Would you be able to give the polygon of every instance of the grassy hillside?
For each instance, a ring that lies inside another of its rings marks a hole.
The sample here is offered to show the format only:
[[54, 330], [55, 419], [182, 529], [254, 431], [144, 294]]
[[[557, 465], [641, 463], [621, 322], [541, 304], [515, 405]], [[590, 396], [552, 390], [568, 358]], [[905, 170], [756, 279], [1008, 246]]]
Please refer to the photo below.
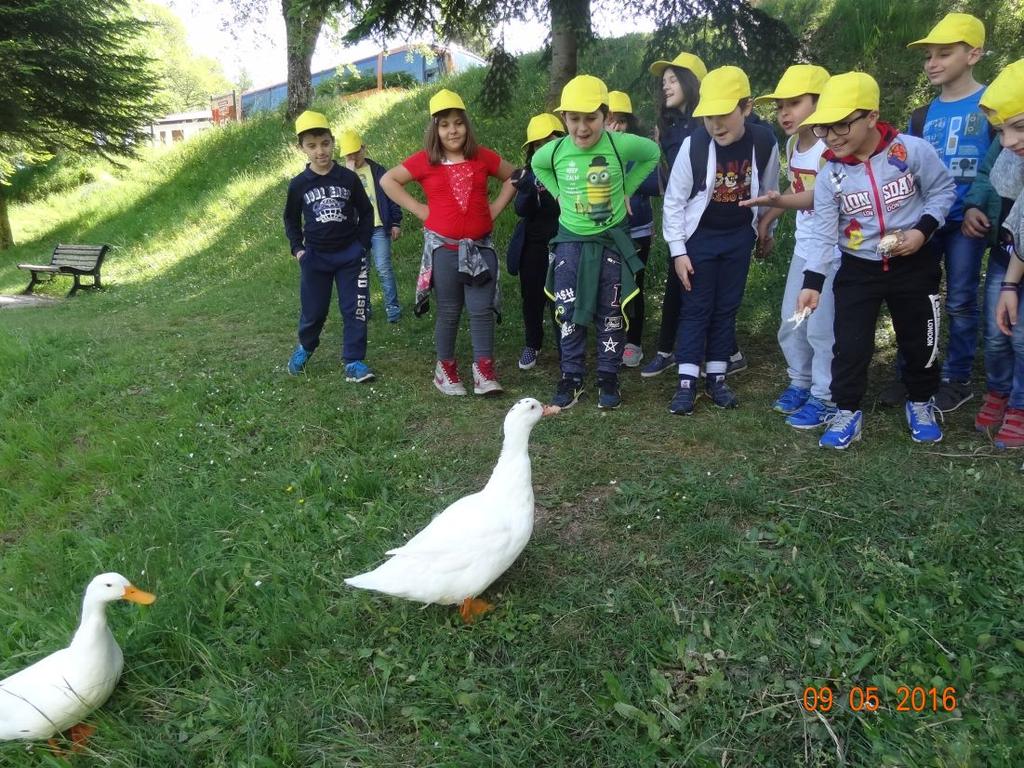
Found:
[[[296, 272], [279, 222], [285, 185], [302, 164], [279, 117], [269, 116], [198, 137], [64, 194], [13, 208], [19, 247], [0, 256], [0, 291], [13, 292], [26, 282], [13, 264], [47, 254], [56, 241], [111, 242], [107, 290], [40, 310], [0, 311], [0, 617], [0, 678], [67, 642], [84, 586], [95, 573], [115, 569], [160, 597], [153, 607], [111, 606], [110, 623], [126, 654], [126, 674], [108, 705], [91, 719], [100, 728], [79, 764], [113, 766], [788, 766], [793, 765], [1014, 766], [1024, 758], [1019, 730], [1024, 684], [1024, 525], [1020, 457], [998, 453], [972, 429], [970, 408], [951, 416], [941, 446], [912, 445], [900, 413], [869, 409], [864, 442], [845, 454], [824, 453], [768, 410], [786, 376], [774, 339], [787, 243], [772, 261], [753, 266], [739, 334], [753, 368], [736, 380], [742, 408], [679, 419], [665, 413], [674, 382], [624, 374], [622, 410], [600, 414], [592, 396], [570, 412], [537, 425], [532, 450], [539, 522], [525, 554], [489, 592], [499, 609], [468, 628], [450, 613], [347, 590], [341, 579], [370, 567], [447, 503], [481, 486], [498, 453], [502, 415], [519, 396], [550, 397], [558, 372], [548, 347], [537, 370], [520, 373], [514, 364], [521, 342], [517, 281], [504, 277], [505, 321], [498, 329], [498, 367], [508, 395], [499, 400], [441, 398], [432, 387], [432, 318], [371, 323], [369, 360], [380, 376], [372, 385], [345, 385], [339, 361], [340, 327], [333, 314], [306, 376], [285, 375], [298, 309]], [[378, 160], [392, 164], [419, 147], [429, 90], [323, 105], [337, 125], [360, 129]], [[546, 77], [536, 57], [527, 57], [518, 93], [501, 115], [476, 120], [484, 142], [517, 159], [526, 119], [540, 108]], [[620, 87], [635, 77], [643, 41], [633, 38], [590, 47], [585, 67]], [[956, 690], [954, 711], [900, 712], [900, 686]], [[410, 303], [421, 240], [409, 224], [395, 255], [404, 305]], [[0, 744], [0, 765], [57, 765], [44, 749]], [[800, 704], [805, 687], [828, 684], [836, 690], [833, 710], [811, 715]], [[875, 712], [850, 710], [852, 687], [877, 686], [882, 706]], [[472, 72], [444, 84], [468, 95], [478, 90], [483, 73]], [[659, 306], [652, 298], [646, 351], [652, 352]], [[893, 351], [885, 346], [871, 375], [878, 385]], [[664, 280], [663, 250], [652, 256], [652, 285]], [[495, 237], [505, 243], [515, 218], [504, 214]]]

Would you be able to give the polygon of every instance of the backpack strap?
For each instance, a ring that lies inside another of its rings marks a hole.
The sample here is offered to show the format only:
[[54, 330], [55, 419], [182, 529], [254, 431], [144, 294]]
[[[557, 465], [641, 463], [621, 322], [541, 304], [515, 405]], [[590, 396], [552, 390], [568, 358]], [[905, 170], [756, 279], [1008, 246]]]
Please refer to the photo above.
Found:
[[615, 145], [615, 141], [613, 140], [611, 131], [606, 131], [609, 142], [611, 145], [617, 161], [620, 167], [620, 171], [622, 179], [622, 185], [624, 197], [625, 197], [625, 178], [627, 171], [626, 165], [622, 162], [621, 157]]
[[909, 127], [909, 134], [923, 139], [923, 129], [927, 117], [929, 106], [927, 104], [913, 110], [910, 116]]
[[775, 136], [771, 129], [761, 125], [748, 122], [747, 129], [751, 131], [752, 139], [754, 147], [754, 152], [759, 178], [763, 180], [772, 151], [777, 145]]
[[692, 184], [689, 196], [691, 200], [706, 189], [707, 167], [711, 137], [703, 125], [698, 125], [690, 135], [689, 156], [692, 172]]
[[562, 135], [556, 142], [552, 150], [550, 157], [550, 162], [552, 178], [553, 177], [557, 179], [557, 177], [555, 170], [555, 155], [562, 142], [568, 137]]

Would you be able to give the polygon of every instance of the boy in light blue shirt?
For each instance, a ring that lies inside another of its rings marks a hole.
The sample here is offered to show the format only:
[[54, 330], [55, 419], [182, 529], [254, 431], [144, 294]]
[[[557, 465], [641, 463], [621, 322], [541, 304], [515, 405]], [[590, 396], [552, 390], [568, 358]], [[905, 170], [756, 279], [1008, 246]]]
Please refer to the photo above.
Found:
[[924, 54], [924, 70], [931, 84], [940, 87], [939, 97], [912, 113], [908, 133], [925, 139], [931, 144], [953, 175], [956, 185], [956, 198], [943, 228], [934, 234], [933, 241], [943, 256], [947, 284], [945, 308], [949, 323], [949, 338], [941, 374], [941, 384], [935, 396], [936, 407], [943, 412], [953, 411], [973, 397], [970, 381], [978, 340], [980, 318], [978, 296], [982, 260], [986, 245], [984, 239], [966, 236], [961, 230], [964, 214], [964, 199], [983, 162], [993, 135], [988, 120], [978, 104], [985, 87], [973, 78], [973, 68], [983, 54], [985, 31], [983, 22], [969, 14], [949, 13], [924, 38], [911, 43], [907, 47], [921, 49]]

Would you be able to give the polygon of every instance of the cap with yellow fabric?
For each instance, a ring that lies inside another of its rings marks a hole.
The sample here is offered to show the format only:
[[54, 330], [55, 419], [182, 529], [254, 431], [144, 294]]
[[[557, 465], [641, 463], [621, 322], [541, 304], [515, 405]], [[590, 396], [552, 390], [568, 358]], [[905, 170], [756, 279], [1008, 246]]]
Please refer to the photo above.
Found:
[[610, 112], [622, 114], [633, 114], [633, 109], [629, 95], [621, 91], [610, 91], [608, 95], [609, 101], [608, 105]]
[[338, 145], [340, 154], [345, 155], [351, 154], [359, 151], [363, 145], [363, 141], [360, 135], [353, 131], [345, 131], [340, 136], [338, 140]]
[[693, 113], [694, 117], [726, 115], [736, 109], [741, 99], [750, 97], [751, 91], [748, 76], [737, 66], [723, 66], [709, 72], [701, 82], [699, 102]]
[[307, 110], [302, 113], [296, 118], [295, 125], [295, 130], [296, 134], [300, 134], [306, 131], [314, 129], [320, 129], [330, 131], [330, 126], [326, 117], [321, 113]]
[[665, 70], [670, 66], [685, 69], [691, 72], [697, 77], [698, 81], [702, 81], [707, 74], [707, 69], [703, 61], [695, 55], [687, 52], [682, 52], [671, 61], [659, 60], [650, 65], [649, 70], [654, 76], [661, 76]]
[[926, 37], [908, 44], [908, 48], [927, 45], [948, 45], [958, 43], [964, 43], [973, 48], [983, 48], [985, 41], [985, 30], [983, 22], [973, 15], [961, 13], [948, 13], [929, 33]]
[[430, 115], [434, 115], [452, 109], [458, 109], [466, 111], [465, 105], [461, 97], [456, 93], [447, 89], [441, 89], [431, 97], [429, 104]]
[[580, 75], [569, 81], [563, 88], [561, 95], [561, 102], [555, 111], [564, 112], [570, 112], [591, 113], [597, 111], [601, 105], [608, 105], [609, 99], [608, 91], [604, 82], [598, 78], [590, 75]]
[[816, 109], [801, 125], [829, 125], [840, 121], [859, 110], [878, 111], [880, 101], [880, 94], [878, 85], [874, 78], [863, 72], [849, 72], [833, 76], [828, 80], [819, 97]]
[[1008, 120], [1024, 112], [1024, 59], [1020, 59], [1004, 68], [983, 93], [980, 100], [980, 106], [985, 109], [990, 122], [994, 126], [999, 126]]
[[566, 133], [564, 125], [558, 117], [550, 113], [542, 113], [532, 117], [528, 124], [526, 134], [526, 140], [523, 145], [524, 148], [532, 142], [541, 140], [546, 138], [554, 133]]
[[805, 94], [820, 94], [830, 76], [827, 70], [820, 66], [807, 64], [797, 64], [789, 67], [782, 76], [773, 92], [757, 97], [754, 101], [759, 103], [767, 101], [796, 98]]

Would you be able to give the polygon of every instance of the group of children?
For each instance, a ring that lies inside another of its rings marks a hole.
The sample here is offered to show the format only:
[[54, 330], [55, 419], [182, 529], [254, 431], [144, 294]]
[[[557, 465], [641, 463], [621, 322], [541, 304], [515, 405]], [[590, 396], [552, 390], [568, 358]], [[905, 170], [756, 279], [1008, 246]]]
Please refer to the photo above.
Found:
[[[650, 67], [662, 84], [655, 143], [640, 134], [630, 98], [586, 74], [566, 84], [557, 111], [532, 117], [526, 131], [526, 167], [518, 169], [478, 142], [460, 96], [444, 89], [433, 96], [422, 150], [386, 172], [368, 159], [358, 135], [342, 136], [347, 169], [333, 163], [333, 137], [322, 114], [306, 112], [296, 122], [299, 144], [311, 162], [289, 187], [284, 226], [301, 269], [299, 342], [287, 368], [297, 374], [317, 345], [334, 281], [338, 286], [347, 380], [363, 382], [373, 375], [365, 364], [369, 250], [372, 246], [389, 320], [399, 319], [389, 250], [405, 208], [424, 222], [424, 243], [416, 299], [416, 314], [425, 312], [431, 292], [436, 303], [434, 384], [444, 395], [466, 395], [455, 360], [455, 337], [464, 306], [469, 316], [474, 393], [501, 392], [493, 362], [500, 265], [492, 237], [493, 221], [513, 198], [520, 219], [507, 252], [507, 269], [520, 277], [525, 339], [518, 367], [532, 369], [543, 346], [544, 316], [552, 306], [561, 374], [552, 403], [568, 409], [584, 394], [588, 329], [596, 336], [597, 406], [607, 410], [620, 406], [619, 372], [641, 364], [645, 272], [653, 231], [650, 197], [663, 196], [663, 233], [670, 260], [656, 353], [640, 371], [648, 378], [675, 366], [679, 379], [668, 411], [690, 415], [701, 391], [719, 408], [739, 405], [726, 377], [746, 365], [736, 339], [736, 321], [753, 252], [771, 249], [775, 220], [786, 209], [796, 210], [795, 247], [782, 302], [779, 338], [790, 380], [773, 405], [795, 429], [825, 428], [818, 444], [842, 450], [859, 439], [878, 314], [884, 300], [892, 317], [898, 347], [897, 386], [912, 438], [919, 443], [942, 440], [936, 416], [968, 401], [979, 318], [977, 299], [983, 253], [990, 246], [983, 312], [987, 390], [974, 424], [1002, 447], [1024, 446], [1024, 324], [1016, 323], [1023, 266], [1017, 250], [1024, 227], [1024, 59], [1007, 67], [987, 89], [973, 80], [972, 69], [984, 50], [984, 26], [972, 16], [952, 12], [912, 47], [924, 49], [926, 74], [941, 93], [929, 106], [913, 113], [907, 133], [879, 120], [879, 85], [863, 71], [835, 75], [809, 63], [790, 66], [772, 93], [753, 99], [746, 73], [731, 65], [708, 71], [699, 58], [686, 52]], [[751, 111], [755, 101], [774, 102], [785, 145], [788, 192], [779, 193], [780, 153], [773, 131]], [[940, 370], [940, 282], [945, 260], [950, 343]], [[425, 205], [405, 189], [414, 180], [424, 189]], [[493, 201], [487, 196], [490, 176], [503, 183]]]

